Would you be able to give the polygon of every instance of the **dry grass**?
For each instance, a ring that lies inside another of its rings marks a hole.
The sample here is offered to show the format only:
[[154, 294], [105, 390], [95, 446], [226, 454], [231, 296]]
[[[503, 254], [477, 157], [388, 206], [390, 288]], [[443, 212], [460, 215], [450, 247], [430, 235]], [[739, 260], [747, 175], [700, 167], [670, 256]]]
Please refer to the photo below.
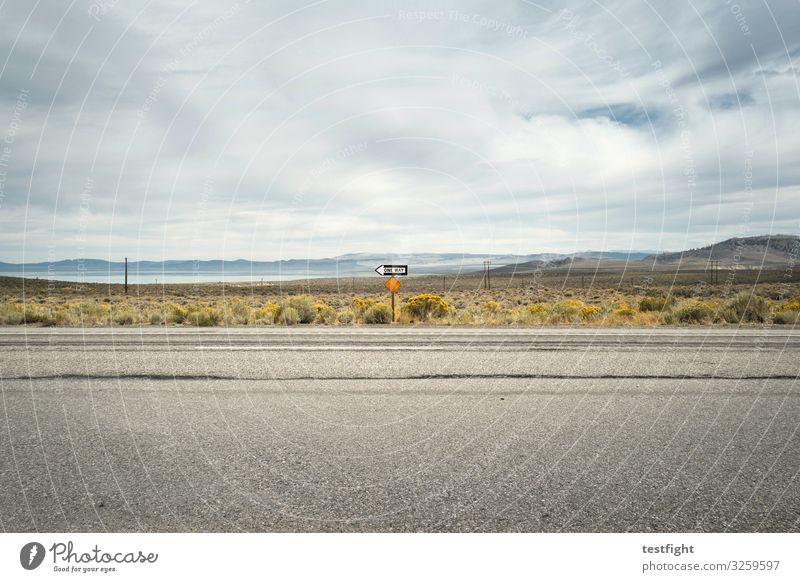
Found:
[[[134, 286], [126, 296], [120, 285], [61, 283], [0, 277], [0, 325], [79, 326], [183, 325], [188, 326], [330, 325], [383, 324], [391, 321], [390, 297], [382, 287], [382, 278], [357, 280], [348, 291], [341, 288], [340, 281], [301, 282], [279, 285], [222, 284]], [[534, 286], [518, 287], [495, 280], [493, 290], [452, 288], [438, 291], [421, 278], [403, 280], [404, 288], [418, 291], [399, 293], [395, 317], [400, 324], [531, 326], [556, 325], [630, 326], [683, 325], [796, 325], [800, 314], [800, 284], [779, 282], [751, 285], [659, 285], [600, 288]], [[443, 280], [427, 278], [441, 286]]]

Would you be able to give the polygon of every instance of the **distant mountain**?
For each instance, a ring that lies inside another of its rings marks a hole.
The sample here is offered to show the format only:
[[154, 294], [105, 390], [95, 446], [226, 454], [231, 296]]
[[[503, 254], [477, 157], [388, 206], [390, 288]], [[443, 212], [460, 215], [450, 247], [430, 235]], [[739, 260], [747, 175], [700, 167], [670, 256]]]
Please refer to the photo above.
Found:
[[648, 251], [590, 251], [574, 253], [570, 255], [570, 257], [587, 258], [608, 259], [627, 260], [636, 260], [644, 258], [655, 253], [649, 249]]
[[[501, 254], [435, 253], [384, 254], [356, 253], [321, 259], [291, 259], [276, 261], [222, 260], [201, 260], [129, 261], [129, 273], [133, 279], [151, 282], [155, 279], [178, 281], [201, 280], [205, 281], [263, 279], [283, 280], [322, 277], [372, 276], [374, 267], [383, 264], [409, 264], [409, 275], [470, 273], [483, 270], [484, 261], [491, 261], [494, 273], [522, 273], [545, 269], [623, 269], [680, 266], [703, 267], [711, 260], [720, 260], [720, 266], [756, 267], [761, 265], [774, 267], [787, 264], [790, 254], [799, 250], [800, 240], [797, 236], [775, 235], [731, 239], [702, 248], [657, 254], [639, 250], [587, 251], [567, 254], [543, 253], [523, 255]], [[69, 259], [60, 261], [17, 264], [0, 262], [0, 275], [4, 275], [71, 280], [118, 280], [124, 269], [124, 261], [111, 262], [97, 259]]]
[[526, 262], [520, 262], [504, 265], [492, 270], [496, 273], [523, 273], [551, 269], [644, 269], [673, 267], [706, 268], [712, 260], [719, 261], [719, 267], [756, 268], [761, 266], [775, 268], [785, 267], [789, 262], [792, 255], [797, 259], [800, 252], [800, 237], [787, 235], [761, 235], [751, 237], [730, 239], [704, 247], [678, 252], [655, 253], [642, 251], [590, 251], [565, 255], [554, 255], [538, 257]]
[[508, 264], [492, 269], [492, 273], [526, 273], [549, 269], [580, 269], [617, 268], [621, 269], [631, 266], [642, 267], [642, 259], [651, 255], [651, 251], [587, 251], [564, 255], [544, 255], [530, 261]]
[[[201, 260], [129, 261], [130, 275], [182, 275], [187, 279], [198, 273], [202, 273], [205, 279], [219, 277], [230, 278], [237, 275], [252, 277], [325, 277], [371, 275], [374, 268], [381, 264], [408, 264], [411, 275], [428, 274], [450, 274], [475, 271], [483, 268], [484, 261], [491, 261], [493, 266], [514, 270], [515, 266], [549, 262], [567, 257], [606, 258], [618, 259], [626, 257], [639, 258], [648, 255], [647, 251], [633, 251], [629, 253], [621, 251], [589, 251], [569, 255], [553, 253], [541, 253], [526, 255], [495, 254], [441, 253], [380, 254], [354, 253], [329, 258], [313, 259], [290, 259], [278, 261], [221, 260]], [[49, 276], [61, 278], [74, 274], [117, 275], [124, 270], [124, 261], [113, 262], [96, 259], [69, 259], [60, 261], [17, 264], [0, 262], [0, 273], [45, 278]]]
[[[412, 274], [449, 273], [474, 270], [482, 266], [484, 260], [489, 260], [496, 264], [502, 264], [530, 260], [532, 256], [522, 256], [491, 254], [480, 255], [456, 253], [373, 254], [359, 253], [319, 259], [290, 259], [275, 261], [223, 260], [200, 260], [128, 261], [129, 273], [168, 274], [202, 272], [206, 274], [246, 274], [270, 276], [334, 276], [369, 275], [378, 265], [390, 263], [409, 264]], [[0, 273], [25, 275], [46, 278], [48, 274], [57, 275], [76, 273], [121, 273], [124, 269], [124, 261], [111, 262], [97, 259], [69, 259], [50, 262], [41, 262], [20, 264], [0, 262]]]
[[719, 261], [720, 267], [738, 266], [743, 267], [778, 266], [787, 265], [793, 253], [797, 261], [797, 255], [800, 250], [800, 237], [789, 235], [760, 235], [755, 236], [730, 239], [704, 247], [678, 252], [673, 252], [647, 256], [642, 260], [657, 265], [679, 265], [686, 266], [690, 265], [705, 266], [710, 260]]
[[[129, 273], [133, 280], [152, 281], [156, 279], [178, 281], [204, 280], [209, 281], [264, 278], [276, 280], [328, 277], [372, 276], [375, 268], [382, 264], [409, 264], [410, 275], [433, 274], [451, 274], [474, 271], [482, 269], [483, 261], [488, 260], [497, 265], [528, 261], [533, 255], [523, 256], [492, 254], [433, 253], [395, 254], [376, 254], [359, 253], [319, 259], [291, 259], [276, 261], [220, 260], [202, 260], [128, 261]], [[111, 262], [97, 259], [70, 259], [57, 261], [20, 264], [0, 262], [0, 275], [20, 276], [45, 279], [49, 278], [72, 280], [117, 280], [124, 271], [124, 261]]]

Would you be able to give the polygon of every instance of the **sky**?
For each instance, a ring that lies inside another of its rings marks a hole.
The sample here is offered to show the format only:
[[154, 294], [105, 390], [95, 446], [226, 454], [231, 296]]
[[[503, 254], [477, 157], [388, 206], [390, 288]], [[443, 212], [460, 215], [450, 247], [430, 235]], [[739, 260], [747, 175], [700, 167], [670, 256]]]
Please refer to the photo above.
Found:
[[736, 236], [800, 233], [800, 5], [795, 1], [553, 2], [245, 1], [0, 0], [0, 261], [29, 262], [85, 257], [115, 260], [320, 258], [355, 252], [537, 253], [594, 250], [681, 250]]

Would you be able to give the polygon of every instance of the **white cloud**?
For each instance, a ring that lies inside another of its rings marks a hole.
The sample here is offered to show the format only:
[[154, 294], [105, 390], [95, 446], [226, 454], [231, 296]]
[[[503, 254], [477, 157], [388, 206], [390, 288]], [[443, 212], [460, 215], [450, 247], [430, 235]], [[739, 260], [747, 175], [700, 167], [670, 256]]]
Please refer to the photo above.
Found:
[[[762, 4], [740, 2], [741, 14], [713, 1], [688, 4], [571, 3], [564, 12], [561, 3], [320, 2], [303, 6], [290, 2], [193, 3], [114, 4], [93, 20], [88, 0], [69, 6], [54, 0], [38, 4], [12, 0], [3, 6], [0, 53], [9, 59], [0, 73], [0, 141], [9, 127], [19, 90], [29, 90], [29, 106], [14, 137], [3, 178], [1, 261], [40, 260], [55, 252], [59, 257], [132, 255], [131, 246], [143, 257], [305, 258], [362, 250], [521, 252], [637, 247], [679, 249], [742, 233], [797, 232], [800, 138], [798, 59], [800, 28], [793, 2]], [[87, 223], [84, 192], [91, 182], [90, 219]]]

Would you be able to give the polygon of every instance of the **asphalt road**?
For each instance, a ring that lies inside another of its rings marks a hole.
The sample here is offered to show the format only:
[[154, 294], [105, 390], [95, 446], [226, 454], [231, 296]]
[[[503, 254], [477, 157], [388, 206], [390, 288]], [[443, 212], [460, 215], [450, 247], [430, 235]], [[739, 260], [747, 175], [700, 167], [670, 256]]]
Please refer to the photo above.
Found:
[[800, 531], [800, 330], [659, 329], [653, 330], [414, 328], [300, 328], [284, 329], [159, 329], [69, 330], [0, 328], [0, 529], [10, 531]]

